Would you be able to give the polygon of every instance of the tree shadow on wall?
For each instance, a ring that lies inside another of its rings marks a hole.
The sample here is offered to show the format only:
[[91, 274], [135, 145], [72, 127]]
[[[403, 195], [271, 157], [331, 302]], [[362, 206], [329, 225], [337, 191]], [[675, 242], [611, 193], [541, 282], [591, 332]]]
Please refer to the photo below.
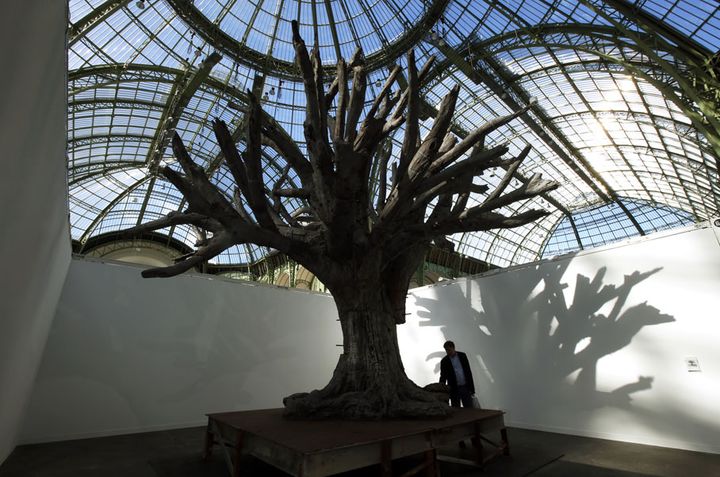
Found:
[[[598, 360], [626, 347], [643, 327], [675, 321], [673, 317], [662, 313], [646, 302], [633, 304], [628, 300], [632, 288], [661, 270], [657, 269], [625, 275], [622, 284], [604, 284], [606, 269], [601, 267], [592, 278], [577, 274], [573, 293], [562, 279], [569, 261], [525, 268], [521, 275], [514, 273], [499, 274], [482, 280], [467, 280], [453, 283], [437, 292], [442, 301], [415, 296], [416, 304], [427, 311], [420, 311], [421, 326], [440, 326], [444, 335], [455, 342], [458, 349], [467, 351], [473, 367], [478, 395], [485, 406], [504, 405], [535, 415], [559, 404], [581, 410], [606, 406], [629, 407], [632, 394], [652, 388], [653, 376], [638, 376], [636, 380], [622, 384], [609, 391], [597, 388]], [[427, 356], [427, 361], [443, 357], [444, 351], [438, 351]]]

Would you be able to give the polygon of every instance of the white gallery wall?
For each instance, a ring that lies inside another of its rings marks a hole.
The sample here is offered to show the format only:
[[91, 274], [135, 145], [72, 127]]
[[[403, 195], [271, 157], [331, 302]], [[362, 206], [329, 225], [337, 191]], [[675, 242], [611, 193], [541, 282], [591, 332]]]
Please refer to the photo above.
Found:
[[[720, 396], [720, 329], [719, 322], [720, 247], [711, 227], [666, 234], [592, 252], [412, 290], [408, 299], [408, 321], [398, 332], [406, 373], [420, 385], [437, 381], [443, 341], [451, 339], [469, 355], [480, 399], [485, 407], [506, 410], [509, 425], [720, 453], [720, 413], [716, 412]], [[166, 279], [141, 279], [138, 268], [73, 259], [29, 407], [21, 440], [31, 442], [203, 424], [207, 412], [280, 407], [282, 396], [323, 386], [330, 378], [338, 357], [341, 334], [330, 296], [190, 275]], [[701, 371], [688, 372], [686, 358], [697, 358]]]
[[[458, 349], [467, 353], [471, 363], [478, 396], [484, 407], [506, 410], [506, 422], [513, 426], [710, 452], [720, 453], [720, 292], [720, 247], [712, 227], [671, 233], [579, 255], [412, 290], [408, 302], [410, 317], [400, 336], [406, 370], [420, 384], [436, 377], [444, 339], [454, 340]], [[700, 371], [689, 371], [687, 359], [697, 360]]]
[[342, 336], [333, 300], [329, 295], [235, 281], [211, 276], [186, 274], [168, 279], [143, 279], [140, 275], [142, 268], [126, 264], [73, 259], [52, 327], [21, 437], [23, 443], [202, 425], [206, 422], [205, 413], [239, 410], [282, 407], [282, 397], [322, 387], [327, 383], [337, 362]]
[[2, 168], [0, 176], [0, 220], [3, 229], [0, 235], [0, 260], [5, 271], [0, 276], [0, 462], [4, 461], [14, 447], [27, 399], [30, 395], [49, 329], [70, 261], [70, 240], [68, 226], [66, 167], [66, 123], [67, 119], [65, 31], [67, 2], [32, 0], [3, 0], [0, 18], [0, 64], [4, 65], [0, 79], [0, 90], [3, 94], [0, 104], [0, 149]]

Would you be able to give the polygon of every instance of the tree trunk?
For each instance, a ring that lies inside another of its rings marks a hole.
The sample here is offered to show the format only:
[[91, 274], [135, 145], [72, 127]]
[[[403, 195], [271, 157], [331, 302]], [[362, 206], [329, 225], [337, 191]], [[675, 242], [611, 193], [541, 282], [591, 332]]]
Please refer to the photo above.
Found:
[[343, 333], [344, 348], [330, 382], [325, 388], [307, 393], [295, 394], [284, 399], [286, 408], [285, 415], [289, 417], [321, 419], [328, 418], [359, 419], [407, 418], [443, 417], [449, 414], [449, 408], [446, 402], [441, 402], [408, 379], [404, 371], [398, 347], [396, 328], [396, 314], [398, 309], [404, 310], [404, 296], [402, 305], [394, 307], [379, 279], [375, 280], [351, 280], [332, 291], [338, 310]]

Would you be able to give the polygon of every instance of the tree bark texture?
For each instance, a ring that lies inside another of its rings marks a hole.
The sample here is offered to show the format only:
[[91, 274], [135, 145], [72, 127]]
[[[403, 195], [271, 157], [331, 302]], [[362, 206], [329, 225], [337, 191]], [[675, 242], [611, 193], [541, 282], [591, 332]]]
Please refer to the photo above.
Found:
[[448, 406], [417, 386], [405, 374], [398, 346], [396, 330], [397, 312], [402, 305], [391, 300], [387, 292], [381, 286], [363, 287], [348, 283], [346, 290], [334, 294], [342, 329], [344, 346], [332, 378], [323, 389], [293, 395], [284, 399], [287, 417], [365, 419], [423, 417], [441, 417], [449, 414]]
[[[340, 417], [358, 419], [443, 416], [449, 408], [411, 382], [404, 373], [394, 328], [405, 321], [405, 300], [412, 275], [421, 264], [431, 242], [442, 247], [452, 246], [445, 236], [456, 233], [522, 226], [548, 213], [532, 209], [504, 216], [505, 207], [557, 188], [557, 184], [536, 175], [508, 191], [517, 168], [529, 152], [529, 145], [516, 157], [504, 160], [508, 145], [485, 148], [485, 136], [520, 116], [527, 108], [486, 122], [460, 140], [449, 131], [460, 87], [452, 88], [440, 104], [431, 131], [423, 138], [419, 129], [420, 90], [434, 59], [417, 70], [413, 51], [408, 54], [407, 85], [392, 93], [401, 68], [394, 67], [376, 99], [366, 104], [366, 73], [360, 49], [349, 62], [338, 60], [337, 74], [326, 92], [318, 46], [309, 53], [293, 21], [293, 42], [305, 89], [307, 115], [303, 125], [307, 156], [277, 122], [263, 111], [259, 101], [250, 91], [247, 95], [245, 149], [241, 155], [226, 124], [217, 118], [212, 128], [237, 187], [231, 197], [211, 183], [206, 172], [192, 160], [177, 133], [171, 143], [180, 168], [163, 167], [159, 171], [185, 196], [188, 206], [165, 217], [125, 231], [126, 236], [186, 223], [204, 232], [195, 252], [179, 258], [173, 266], [142, 271], [145, 277], [174, 276], [208, 260], [235, 244], [252, 243], [282, 251], [316, 275], [329, 289], [337, 304], [345, 346], [330, 383], [323, 389], [286, 397], [287, 416], [311, 418]], [[275, 184], [263, 183], [262, 147], [270, 147], [286, 160], [287, 166]], [[493, 187], [473, 183], [486, 170], [499, 167], [505, 170], [503, 178]], [[393, 150], [392, 135], [404, 124], [404, 136], [400, 150]], [[468, 207], [469, 195], [484, 196], [477, 205]], [[288, 181], [292, 170], [300, 184]]]

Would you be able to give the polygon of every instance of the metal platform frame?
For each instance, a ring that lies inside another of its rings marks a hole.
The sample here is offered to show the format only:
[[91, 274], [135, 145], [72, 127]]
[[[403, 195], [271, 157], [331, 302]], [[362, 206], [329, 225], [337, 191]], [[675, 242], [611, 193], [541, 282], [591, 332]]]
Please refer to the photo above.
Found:
[[[426, 477], [438, 475], [438, 460], [481, 467], [500, 455], [509, 455], [509, 445], [502, 411], [494, 410], [458, 408], [447, 419], [368, 421], [309, 421], [287, 420], [282, 417], [283, 409], [273, 409], [209, 414], [203, 453], [203, 458], [208, 460], [215, 445], [219, 445], [231, 477], [242, 476], [241, 456], [251, 455], [295, 477], [321, 477], [379, 464], [379, 476], [392, 477], [392, 460], [404, 457], [422, 455], [422, 462], [400, 476], [407, 477], [423, 472]], [[456, 446], [462, 440], [471, 440], [475, 453], [474, 461], [438, 454], [444, 448]], [[499, 431], [500, 440], [496, 443], [486, 436]]]

